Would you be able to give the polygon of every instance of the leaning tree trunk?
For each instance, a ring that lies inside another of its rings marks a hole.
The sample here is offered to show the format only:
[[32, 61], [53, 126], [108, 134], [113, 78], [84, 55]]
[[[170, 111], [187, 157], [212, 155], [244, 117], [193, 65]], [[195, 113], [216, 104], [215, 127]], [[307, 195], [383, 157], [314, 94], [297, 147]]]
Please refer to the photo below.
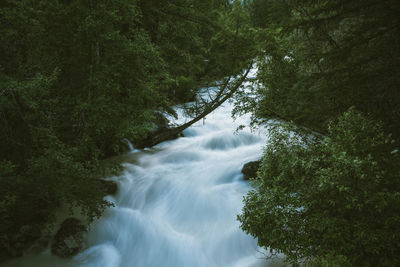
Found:
[[135, 145], [139, 148], [150, 147], [155, 145], [164, 141], [175, 139], [181, 135], [183, 131], [195, 123], [199, 121], [209, 114], [217, 108], [227, 100], [232, 97], [235, 92], [237, 92], [240, 87], [246, 79], [249, 72], [252, 66], [251, 63], [249, 67], [246, 71], [240, 78], [231, 83], [228, 82], [232, 79], [228, 78], [221, 86], [220, 89], [216, 95], [214, 99], [204, 105], [204, 109], [201, 113], [191, 120], [181, 125], [172, 128], [164, 129], [162, 131], [154, 133], [153, 135], [149, 137], [141, 143]]

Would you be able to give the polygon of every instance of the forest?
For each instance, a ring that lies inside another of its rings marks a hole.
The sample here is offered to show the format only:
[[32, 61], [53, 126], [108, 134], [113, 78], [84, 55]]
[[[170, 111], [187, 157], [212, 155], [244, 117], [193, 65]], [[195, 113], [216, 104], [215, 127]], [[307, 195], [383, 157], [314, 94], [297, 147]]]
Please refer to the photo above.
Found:
[[[237, 218], [245, 232], [257, 238], [259, 246], [267, 249], [271, 256], [285, 254], [288, 264], [309, 266], [400, 266], [400, 106], [400, 2], [396, 0], [247, 0], [243, 1], [215, 0], [55, 0], [2, 0], [0, 7], [0, 260], [21, 255], [31, 241], [38, 239], [43, 228], [54, 223], [54, 212], [63, 204], [79, 208], [92, 220], [100, 216], [112, 204], [104, 199], [105, 192], [100, 178], [119, 171], [121, 167], [106, 160], [127, 150], [125, 140], [130, 140], [135, 146], [151, 138], [153, 126], [160, 117], [175, 116], [174, 106], [195, 100], [200, 89], [220, 81], [220, 93], [214, 103], [205, 103], [191, 113], [205, 115], [226, 99], [235, 102], [234, 116], [251, 113], [251, 127], [262, 127], [271, 119], [282, 122], [270, 129], [261, 164], [256, 176], [250, 182], [252, 189], [244, 199], [244, 206]], [[258, 68], [255, 79], [246, 79], [250, 66]], [[241, 86], [246, 80], [253, 86]]]

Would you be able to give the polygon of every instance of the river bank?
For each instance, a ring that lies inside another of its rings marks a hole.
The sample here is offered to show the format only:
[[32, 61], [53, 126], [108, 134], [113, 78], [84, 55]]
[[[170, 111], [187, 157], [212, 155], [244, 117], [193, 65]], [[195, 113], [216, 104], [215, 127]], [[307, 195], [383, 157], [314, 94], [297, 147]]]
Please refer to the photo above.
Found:
[[234, 123], [231, 118], [231, 104], [224, 104], [202, 121], [185, 130], [184, 137], [161, 143], [153, 148], [125, 154], [118, 157], [123, 163], [124, 170], [122, 175], [109, 178], [118, 183], [120, 189], [116, 196], [106, 196], [107, 200], [116, 206], [107, 209], [103, 216], [92, 224], [87, 238], [88, 248], [72, 259], [64, 260], [51, 256], [49, 250], [37, 256], [30, 255], [7, 263], [5, 267], [44, 266], [120, 267], [131, 266], [252, 266], [256, 267], [273, 266], [274, 262], [268, 262], [264, 259], [263, 250], [257, 246], [257, 241], [243, 232], [235, 218], [240, 212], [242, 205], [242, 198], [250, 188], [247, 182], [243, 180], [241, 170], [244, 164], [260, 158], [265, 141], [265, 133], [245, 130], [234, 133], [239, 125], [247, 125], [249, 117], [239, 117]]

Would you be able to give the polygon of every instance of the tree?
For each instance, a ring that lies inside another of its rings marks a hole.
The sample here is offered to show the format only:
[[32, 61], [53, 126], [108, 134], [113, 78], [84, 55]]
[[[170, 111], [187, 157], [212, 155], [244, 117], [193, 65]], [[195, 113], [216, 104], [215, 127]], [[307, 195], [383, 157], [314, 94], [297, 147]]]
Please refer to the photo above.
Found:
[[254, 24], [260, 27], [260, 44], [264, 52], [260, 57], [258, 78], [260, 82], [256, 98], [250, 108], [257, 117], [271, 117], [287, 119], [325, 133], [327, 124], [352, 106], [384, 123], [388, 131], [399, 137], [399, 110], [400, 96], [398, 92], [400, 81], [399, 32], [400, 26], [397, 14], [400, 9], [399, 2], [391, 0], [379, 1], [375, 0], [361, 1], [287, 1], [255, 0], [251, 3]]
[[217, 15], [214, 21], [207, 20], [203, 17], [198, 17], [196, 23], [206, 24], [211, 28], [209, 36], [212, 39], [206, 39], [209, 46], [207, 52], [204, 56], [204, 61], [207, 62], [206, 67], [197, 77], [203, 92], [192, 99], [190, 103], [181, 105], [181, 106], [188, 117], [193, 117], [188, 122], [169, 129], [165, 131], [158, 132], [135, 144], [139, 147], [145, 147], [152, 146], [160, 142], [176, 138], [181, 132], [206, 116], [227, 100], [242, 91], [243, 85], [248, 79], [247, 75], [253, 66], [253, 60], [256, 55], [257, 51], [254, 28], [250, 25], [250, 19], [249, 14], [241, 1], [234, 1], [228, 5], [224, 6]]
[[280, 126], [271, 132], [270, 141], [265, 150], [263, 159], [257, 178], [253, 183], [254, 188], [244, 199], [245, 205], [239, 219], [242, 229], [258, 238], [259, 245], [270, 249], [272, 253], [284, 253], [289, 261], [293, 263], [304, 262], [325, 263], [329, 266], [391, 266], [397, 266], [400, 262], [400, 247], [398, 243], [400, 236], [400, 219], [398, 215], [400, 211], [400, 170], [398, 166], [400, 159], [399, 151], [394, 148], [392, 137], [384, 133], [382, 125], [365, 117], [354, 109], [350, 109], [336, 121], [331, 123], [328, 129], [328, 136], [320, 140], [292, 133], [293, 128], [282, 129]]
[[399, 238], [399, 221], [398, 213], [399, 195], [399, 162], [398, 147], [400, 142], [399, 91], [400, 79], [399, 35], [400, 26], [397, 14], [400, 9], [399, 2], [390, 0], [346, 1], [291, 1], [255, 0], [248, 2], [254, 25], [258, 26], [259, 42], [262, 52], [259, 58], [259, 69], [258, 80], [253, 88], [238, 95], [237, 113], [252, 112], [254, 123], [259, 123], [271, 118], [292, 122], [295, 126], [288, 130], [276, 129], [272, 132], [254, 188], [246, 197], [243, 212], [239, 217], [243, 229], [258, 238], [259, 244], [276, 252], [284, 252], [290, 262], [306, 261], [315, 266], [394, 266], [399, 264], [399, 248], [395, 240]]
[[[38, 0], [5, 1], [0, 2], [0, 100], [0, 232], [0, 262], [4, 254], [18, 254], [36, 238], [45, 225], [53, 221], [53, 211], [62, 204], [79, 207], [91, 219], [99, 215], [109, 203], [103, 200], [104, 193], [99, 179], [104, 169], [108, 171], [118, 167], [108, 163], [105, 159], [123, 151], [126, 145], [122, 142], [125, 138], [137, 143], [149, 137], [158, 113], [173, 113], [173, 104], [191, 100], [202, 85], [242, 73], [252, 57], [252, 49], [242, 50], [238, 48], [251, 43], [251, 33], [246, 31], [248, 15], [241, 8], [239, 1], [213, 0], [206, 1], [194, 0], [145, 1], [65, 0], [54, 1]], [[214, 107], [236, 87], [236, 82], [231, 90], [226, 85], [217, 100], [210, 103]], [[24, 232], [28, 237], [19, 235], [20, 229], [31, 229]]]

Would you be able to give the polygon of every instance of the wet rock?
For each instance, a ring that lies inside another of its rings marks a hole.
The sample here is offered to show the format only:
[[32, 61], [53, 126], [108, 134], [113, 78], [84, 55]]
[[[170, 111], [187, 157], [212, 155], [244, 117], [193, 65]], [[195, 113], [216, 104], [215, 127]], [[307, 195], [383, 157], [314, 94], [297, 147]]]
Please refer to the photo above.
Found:
[[261, 160], [257, 160], [259, 161], [252, 161], [245, 164], [244, 165], [242, 169], [243, 179], [245, 180], [249, 180], [250, 178], [254, 178], [257, 176], [257, 172], [260, 166], [261, 162]]
[[118, 186], [116, 182], [108, 180], [100, 180], [103, 192], [108, 195], [114, 195], [116, 194], [118, 190]]
[[83, 225], [81, 221], [75, 218], [67, 218], [61, 225], [59, 229], [53, 239], [51, 246], [51, 250], [52, 254], [65, 258], [71, 257], [79, 253], [83, 249], [85, 244], [84, 239], [85, 235], [87, 231], [85, 226]]

